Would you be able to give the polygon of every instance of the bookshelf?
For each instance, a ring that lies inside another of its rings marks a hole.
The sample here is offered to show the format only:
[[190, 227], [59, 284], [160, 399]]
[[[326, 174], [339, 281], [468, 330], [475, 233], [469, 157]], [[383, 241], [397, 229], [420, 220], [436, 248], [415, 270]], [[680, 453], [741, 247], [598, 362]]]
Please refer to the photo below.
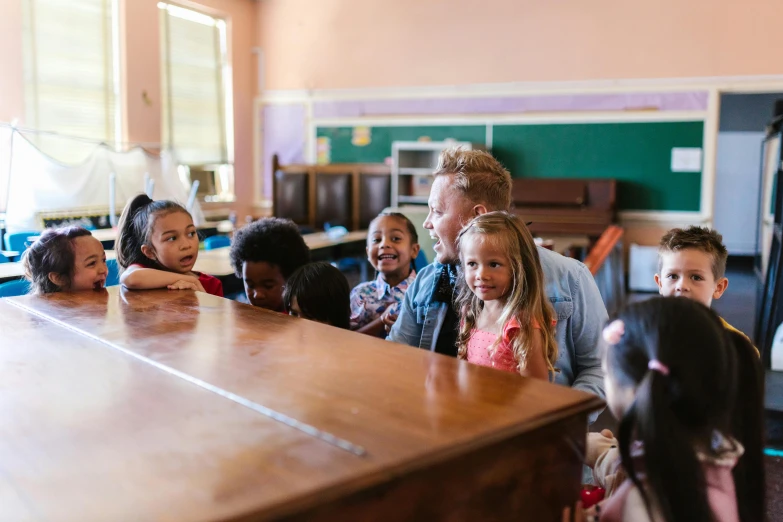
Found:
[[432, 181], [432, 174], [437, 167], [439, 155], [445, 149], [458, 147], [469, 150], [477, 147], [474, 143], [452, 140], [434, 142], [424, 141], [392, 141], [391, 196], [391, 207], [397, 207], [402, 204], [421, 205], [426, 205]]

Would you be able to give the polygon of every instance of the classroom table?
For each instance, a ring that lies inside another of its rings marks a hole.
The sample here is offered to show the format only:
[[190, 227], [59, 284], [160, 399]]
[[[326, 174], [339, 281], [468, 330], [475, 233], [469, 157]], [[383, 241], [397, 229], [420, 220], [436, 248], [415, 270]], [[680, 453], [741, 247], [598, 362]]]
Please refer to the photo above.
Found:
[[0, 283], [6, 282], [12, 280], [19, 279], [24, 277], [24, 268], [21, 262], [6, 262], [4, 263], [0, 263]]
[[578, 498], [588, 414], [604, 404], [591, 394], [470, 364], [455, 359], [192, 291], [131, 291], [116, 287], [95, 291], [0, 299], [0, 329], [5, 337], [0, 357], [1, 406], [4, 436], [0, 438], [0, 520], [98, 521], [174, 520], [181, 521], [256, 520], [360, 521], [423, 520], [560, 520], [561, 509]]
[[[336, 259], [340, 257], [340, 252], [343, 247], [361, 245], [367, 240], [367, 230], [352, 231], [342, 237], [335, 239], [330, 238], [323, 232], [302, 235], [304, 240], [314, 255], [318, 253], [320, 257]], [[219, 278], [231, 276], [234, 272], [230, 262], [229, 255], [230, 249], [226, 247], [210, 250], [200, 250], [198, 256], [194, 270], [212, 275]], [[21, 262], [10, 262], [8, 263], [0, 263], [0, 283], [24, 277], [24, 270]], [[112, 250], [106, 250], [107, 259], [115, 259], [117, 254]]]
[[[314, 255], [320, 251], [324, 253], [320, 257], [335, 259], [342, 257], [338, 252], [341, 247], [358, 243], [362, 245], [366, 242], [367, 234], [366, 230], [350, 232], [339, 238], [334, 239], [330, 238], [324, 233], [315, 233], [303, 235], [304, 240]], [[218, 277], [223, 277], [234, 273], [229, 256], [230, 248], [226, 247], [210, 250], [200, 251], [194, 269]]]
[[[117, 230], [109, 228], [111, 229], [98, 229], [90, 230], [92, 236], [102, 242], [112, 242], [116, 241], [117, 235]], [[36, 234], [27, 237], [27, 242], [32, 243], [39, 239], [40, 234]]]
[[[116, 229], [110, 228], [105, 229], [95, 229], [90, 231], [93, 237], [102, 242], [111, 242], [116, 241], [118, 233]], [[224, 222], [207, 222], [196, 228], [200, 229], [214, 229], [220, 231], [225, 231], [226, 227]], [[39, 235], [32, 235], [27, 238], [30, 243], [38, 239]]]

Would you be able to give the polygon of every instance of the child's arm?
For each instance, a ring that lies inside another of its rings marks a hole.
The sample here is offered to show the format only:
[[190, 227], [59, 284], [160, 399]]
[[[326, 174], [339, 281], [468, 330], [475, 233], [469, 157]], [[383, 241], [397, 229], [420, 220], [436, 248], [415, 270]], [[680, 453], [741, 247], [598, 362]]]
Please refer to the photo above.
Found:
[[531, 340], [530, 347], [528, 350], [525, 368], [519, 371], [522, 376], [545, 380], [549, 380], [549, 372], [544, 354], [543, 345], [543, 335], [539, 329], [535, 329]]
[[203, 287], [199, 281], [195, 276], [136, 266], [132, 266], [123, 272], [120, 278], [120, 283], [130, 290], [137, 290], [167, 288], [176, 285], [176, 290], [183, 285], [177, 283], [182, 281], [194, 284], [197, 290], [204, 291]]
[[393, 310], [393, 306], [389, 306], [383, 314], [381, 314], [380, 318], [384, 326], [385, 330], [388, 334], [396, 321], [398, 317], [399, 309]]
[[381, 317], [379, 317], [367, 324], [356, 330], [357, 332], [374, 336], [378, 337], [383, 330], [384, 332], [384, 324]]
[[397, 314], [394, 313], [394, 305], [390, 305], [386, 309], [379, 317], [357, 330], [359, 333], [363, 333], [375, 336], [380, 336], [381, 333], [388, 332], [393, 325], [397, 318]]
[[599, 433], [588, 433], [586, 448], [585, 464], [593, 470], [593, 477], [597, 484], [606, 490], [606, 497], [610, 496], [624, 480], [626, 476], [621, 466], [618, 442], [610, 430], [604, 430]]
[[350, 294], [351, 321], [351, 329], [359, 333], [375, 336], [379, 336], [384, 326], [381, 318], [379, 317], [373, 320], [369, 320], [371, 317], [365, 307], [365, 299], [362, 290], [366, 285], [359, 285], [352, 290]]

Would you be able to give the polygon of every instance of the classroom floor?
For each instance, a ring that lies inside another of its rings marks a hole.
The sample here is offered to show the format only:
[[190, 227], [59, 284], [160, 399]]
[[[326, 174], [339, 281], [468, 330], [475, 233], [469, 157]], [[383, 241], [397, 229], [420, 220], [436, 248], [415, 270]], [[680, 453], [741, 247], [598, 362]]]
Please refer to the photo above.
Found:
[[767, 457], [766, 462], [767, 484], [767, 512], [769, 522], [778, 522], [783, 521], [783, 458], [771, 457]]

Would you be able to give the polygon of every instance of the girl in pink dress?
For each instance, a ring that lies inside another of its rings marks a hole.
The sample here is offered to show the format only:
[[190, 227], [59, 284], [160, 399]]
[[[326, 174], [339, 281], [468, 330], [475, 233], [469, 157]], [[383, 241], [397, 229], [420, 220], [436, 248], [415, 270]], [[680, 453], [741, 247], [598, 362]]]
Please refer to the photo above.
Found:
[[528, 229], [518, 217], [506, 212], [499, 211], [479, 215], [463, 228], [458, 237], [460, 255], [461, 275], [458, 281], [458, 308], [462, 314], [458, 339], [458, 357], [477, 364], [540, 379], [549, 379], [555, 370], [554, 365], [557, 359], [557, 348], [554, 336], [554, 313], [545, 293], [544, 278], [536, 245]]

